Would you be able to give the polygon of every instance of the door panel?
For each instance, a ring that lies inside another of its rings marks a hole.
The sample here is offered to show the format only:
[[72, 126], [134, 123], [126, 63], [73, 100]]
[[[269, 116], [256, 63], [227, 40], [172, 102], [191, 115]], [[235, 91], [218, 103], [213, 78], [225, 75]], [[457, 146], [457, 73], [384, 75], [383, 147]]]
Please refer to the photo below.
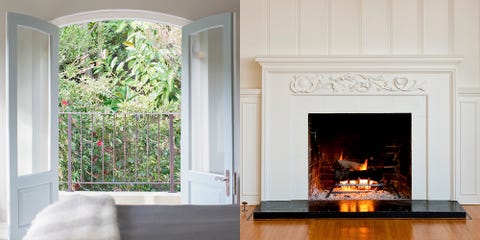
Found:
[[17, 132], [17, 154], [18, 174], [19, 176], [36, 173], [45, 172], [50, 170], [49, 165], [48, 147], [49, 141], [48, 137], [49, 89], [49, 63], [50, 59], [49, 48], [50, 39], [48, 35], [40, 31], [22, 26], [17, 26]]
[[202, 19], [183, 27], [182, 66], [182, 198], [183, 203], [196, 204], [231, 204], [233, 199], [230, 191], [232, 184], [230, 173], [233, 172], [233, 77], [233, 13], [226, 13]]
[[13, 13], [7, 13], [7, 19], [8, 35], [7, 39], [8, 65], [8, 106], [9, 178], [9, 207], [8, 215], [10, 239], [21, 239], [26, 232], [34, 216], [42, 209], [47, 206], [58, 198], [57, 143], [57, 114], [58, 50], [58, 28], [44, 21], [25, 15]]

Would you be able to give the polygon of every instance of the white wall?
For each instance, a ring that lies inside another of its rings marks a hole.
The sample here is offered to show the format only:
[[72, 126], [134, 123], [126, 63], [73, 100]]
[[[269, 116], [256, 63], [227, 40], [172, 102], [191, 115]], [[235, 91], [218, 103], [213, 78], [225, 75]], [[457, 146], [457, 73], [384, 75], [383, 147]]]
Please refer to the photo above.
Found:
[[[456, 150], [456, 199], [465, 203], [480, 203], [480, 155], [478, 151], [480, 144], [480, 80], [479, 76], [480, 62], [480, 14], [480, 1], [476, 0], [242, 0], [240, 6], [241, 16], [240, 57], [241, 89], [261, 89], [261, 66], [253, 60], [257, 56], [275, 56], [284, 55], [307, 56], [311, 55], [334, 56], [342, 55], [357, 56], [399, 56], [452, 55], [464, 57], [464, 61], [459, 65], [457, 73]], [[258, 178], [258, 174], [254, 168], [250, 173], [246, 168], [243, 173], [243, 178]], [[259, 161], [260, 159], [245, 158], [241, 161]], [[246, 165], [255, 166], [254, 162]], [[250, 153], [244, 155], [256, 155]]]
[[6, 217], [6, 171], [7, 167], [6, 162], [7, 157], [6, 152], [6, 103], [5, 54], [6, 42], [5, 17], [7, 11], [16, 12], [34, 16], [49, 21], [60, 17], [82, 12], [106, 9], [128, 9], [154, 11], [177, 16], [187, 19], [192, 20], [219, 13], [230, 11], [237, 12], [237, 21], [239, 17], [239, 0], [155, 0], [136, 0], [134, 1], [128, 0], [37, 0], [33, 1], [29, 0], [0, 0], [0, 86], [0, 173], [0, 222], [5, 221]]

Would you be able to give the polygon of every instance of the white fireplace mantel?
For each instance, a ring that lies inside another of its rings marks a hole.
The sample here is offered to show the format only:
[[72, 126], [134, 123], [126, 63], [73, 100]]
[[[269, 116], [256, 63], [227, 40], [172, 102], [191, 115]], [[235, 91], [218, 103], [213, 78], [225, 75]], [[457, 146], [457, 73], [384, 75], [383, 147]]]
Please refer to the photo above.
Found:
[[256, 59], [262, 67], [262, 149], [261, 196], [262, 200], [288, 200], [308, 198], [308, 126], [307, 121], [309, 113], [412, 113], [412, 199], [454, 199], [455, 187], [455, 151], [454, 146], [455, 78], [457, 66], [463, 59], [455, 56], [445, 56], [417, 57], [413, 56], [395, 57], [323, 57], [269, 56]]

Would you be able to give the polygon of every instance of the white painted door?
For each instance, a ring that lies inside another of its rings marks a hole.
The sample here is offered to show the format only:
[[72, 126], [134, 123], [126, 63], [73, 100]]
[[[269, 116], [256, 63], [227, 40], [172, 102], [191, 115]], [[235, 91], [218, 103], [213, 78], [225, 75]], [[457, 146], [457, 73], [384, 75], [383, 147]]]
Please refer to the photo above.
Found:
[[9, 205], [8, 212], [9, 236], [10, 240], [21, 239], [26, 232], [34, 216], [42, 209], [58, 199], [57, 141], [58, 129], [57, 118], [58, 55], [58, 28], [44, 21], [25, 15], [8, 12], [7, 16], [8, 92], [8, 123], [9, 189], [8, 193]]
[[181, 184], [182, 202], [188, 204], [233, 204], [233, 198], [233, 112], [233, 83], [234, 79], [233, 64], [233, 13], [226, 13], [204, 18], [183, 27], [182, 42], [182, 119]]

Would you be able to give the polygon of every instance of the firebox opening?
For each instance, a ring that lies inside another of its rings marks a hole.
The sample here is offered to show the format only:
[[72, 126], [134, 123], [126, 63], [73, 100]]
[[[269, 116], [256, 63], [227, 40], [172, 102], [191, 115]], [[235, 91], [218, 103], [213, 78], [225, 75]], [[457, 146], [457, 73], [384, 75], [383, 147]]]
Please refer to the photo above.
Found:
[[309, 137], [309, 200], [361, 199], [372, 199], [376, 200], [389, 199], [411, 199], [411, 169], [412, 155], [411, 146], [412, 118], [411, 113], [310, 113], [308, 117]]

